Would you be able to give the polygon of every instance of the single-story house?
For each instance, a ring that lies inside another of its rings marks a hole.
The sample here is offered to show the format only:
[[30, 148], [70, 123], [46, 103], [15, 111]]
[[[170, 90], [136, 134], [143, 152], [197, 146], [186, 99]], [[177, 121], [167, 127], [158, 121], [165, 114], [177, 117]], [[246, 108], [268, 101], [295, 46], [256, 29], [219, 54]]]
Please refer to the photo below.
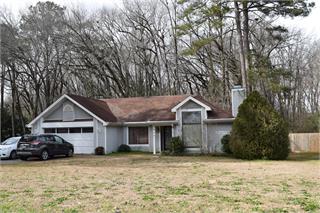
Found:
[[170, 139], [176, 136], [180, 136], [183, 141], [187, 151], [210, 153], [217, 152], [221, 152], [221, 145], [220, 141], [222, 137], [230, 132], [233, 120], [237, 112], [237, 109], [243, 98], [244, 90], [240, 88], [236, 88], [232, 90], [232, 113], [224, 110], [199, 96], [185, 95], [122, 98], [106, 99], [96, 99], [68, 94], [61, 97], [29, 123], [27, 127], [31, 128], [31, 132], [35, 134], [40, 133], [55, 133], [74, 145], [74, 153], [94, 153], [95, 148], [100, 146], [104, 147], [106, 153], [116, 152], [118, 148], [121, 144], [127, 144], [134, 150], [159, 153], [167, 149]]

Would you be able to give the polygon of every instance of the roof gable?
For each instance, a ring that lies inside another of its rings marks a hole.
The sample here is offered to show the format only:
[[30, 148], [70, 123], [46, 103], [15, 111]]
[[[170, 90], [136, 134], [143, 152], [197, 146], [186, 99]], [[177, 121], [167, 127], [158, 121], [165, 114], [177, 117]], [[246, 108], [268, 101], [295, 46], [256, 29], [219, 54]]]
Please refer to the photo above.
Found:
[[[103, 123], [107, 122], [102, 118], [105, 116], [101, 116], [107, 114], [106, 108], [105, 108], [104, 104], [100, 104], [97, 102], [98, 100], [87, 98], [81, 96], [71, 95], [63, 95], [35, 118], [26, 126], [30, 128], [37, 120], [44, 116], [52, 110], [54, 110], [57, 105], [61, 103], [66, 99], [70, 101], [89, 114], [101, 122]], [[111, 112], [111, 115], [115, 118], [112, 114]], [[94, 111], [95, 113], [91, 112]]]
[[188, 97], [181, 102], [174, 106], [171, 110], [171, 112], [176, 112], [177, 110], [178, 109], [184, 105], [188, 102], [191, 101], [203, 107], [203, 109], [204, 107], [206, 111], [211, 111], [211, 107], [199, 100], [191, 96]]

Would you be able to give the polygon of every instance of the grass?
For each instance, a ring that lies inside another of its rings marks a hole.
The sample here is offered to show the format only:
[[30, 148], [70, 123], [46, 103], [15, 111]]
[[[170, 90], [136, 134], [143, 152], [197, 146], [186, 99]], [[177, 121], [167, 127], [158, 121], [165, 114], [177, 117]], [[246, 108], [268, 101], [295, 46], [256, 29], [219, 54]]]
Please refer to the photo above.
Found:
[[297, 212], [320, 212], [320, 167], [319, 154], [299, 154], [291, 155], [287, 161], [244, 161], [222, 156], [156, 156], [140, 153], [122, 153], [105, 156], [76, 156], [72, 158], [62, 158], [49, 160], [44, 162], [36, 160], [0, 166], [0, 212], [67, 212], [71, 213], [84, 212], [268, 212], [272, 213]]

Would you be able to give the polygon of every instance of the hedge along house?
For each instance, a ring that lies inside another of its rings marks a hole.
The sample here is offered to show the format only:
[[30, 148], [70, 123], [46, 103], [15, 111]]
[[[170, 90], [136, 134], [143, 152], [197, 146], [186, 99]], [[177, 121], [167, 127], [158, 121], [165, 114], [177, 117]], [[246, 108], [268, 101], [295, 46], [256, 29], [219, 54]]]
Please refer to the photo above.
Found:
[[168, 148], [171, 137], [180, 136], [183, 141], [187, 151], [208, 153], [221, 152], [221, 145], [220, 141], [222, 136], [230, 132], [232, 124], [238, 106], [242, 101], [244, 93], [243, 89], [239, 89], [232, 90], [233, 114], [216, 106], [199, 96], [177, 95], [179, 96], [160, 96], [128, 98], [108, 99], [95, 99], [74, 95], [64, 95], [50, 106], [27, 125], [33, 134], [42, 133], [55, 133], [74, 145], [75, 153], [84, 153], [89, 154], [94, 153], [95, 148], [101, 146], [105, 148], [106, 153], [116, 152], [118, 148], [121, 144], [126, 144], [130, 146], [132, 150], [136, 150], [156, 153], [160, 153]]

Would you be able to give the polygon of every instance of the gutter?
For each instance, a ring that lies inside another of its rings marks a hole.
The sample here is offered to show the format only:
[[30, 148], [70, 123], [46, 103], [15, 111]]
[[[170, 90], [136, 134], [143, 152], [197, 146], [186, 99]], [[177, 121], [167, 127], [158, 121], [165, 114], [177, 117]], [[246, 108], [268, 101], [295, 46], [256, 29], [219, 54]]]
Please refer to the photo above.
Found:
[[150, 121], [134, 122], [109, 122], [103, 125], [106, 126], [138, 126], [155, 125], [163, 126], [167, 125], [178, 124], [178, 121], [176, 120], [170, 120], [166, 121]]
[[236, 119], [234, 118], [222, 118], [220, 119], [206, 119], [205, 118], [204, 123], [210, 124], [223, 123], [231, 123]]
[[[30, 124], [25, 125], [26, 128], [32, 128], [32, 124], [28, 123]], [[103, 126], [105, 126], [109, 125], [109, 122], [103, 122]], [[59, 122], [61, 122], [60, 120]]]

